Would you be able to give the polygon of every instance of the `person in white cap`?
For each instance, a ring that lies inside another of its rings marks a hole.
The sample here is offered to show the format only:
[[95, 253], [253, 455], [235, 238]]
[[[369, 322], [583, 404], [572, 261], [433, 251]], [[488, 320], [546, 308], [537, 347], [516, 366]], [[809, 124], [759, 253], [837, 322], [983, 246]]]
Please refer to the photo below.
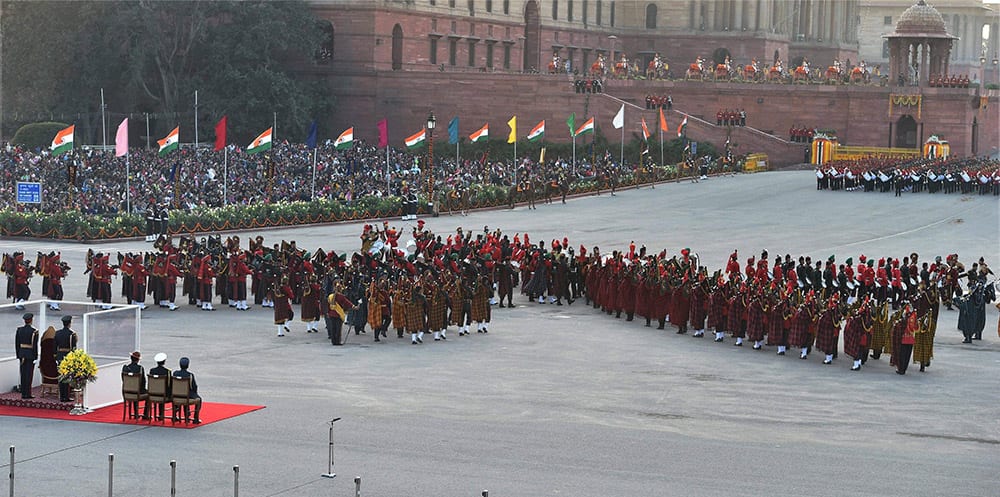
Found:
[[[165, 376], [167, 379], [167, 387], [166, 391], [170, 393], [170, 383], [171, 371], [164, 366], [167, 359], [167, 354], [160, 352], [153, 357], [157, 365], [149, 370], [149, 374], [155, 376]], [[162, 403], [158, 405], [154, 405], [154, 412], [153, 414], [157, 420], [163, 420], [165, 415], [165, 407]]]

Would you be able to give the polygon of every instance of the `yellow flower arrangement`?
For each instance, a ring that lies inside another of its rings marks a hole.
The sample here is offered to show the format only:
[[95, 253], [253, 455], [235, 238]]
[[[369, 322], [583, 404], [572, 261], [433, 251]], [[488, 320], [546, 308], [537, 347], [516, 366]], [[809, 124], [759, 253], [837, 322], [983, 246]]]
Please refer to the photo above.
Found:
[[75, 349], [67, 354], [58, 366], [59, 377], [61, 382], [69, 384], [73, 388], [82, 388], [85, 383], [96, 381], [98, 369], [96, 363], [91, 356], [81, 349]]

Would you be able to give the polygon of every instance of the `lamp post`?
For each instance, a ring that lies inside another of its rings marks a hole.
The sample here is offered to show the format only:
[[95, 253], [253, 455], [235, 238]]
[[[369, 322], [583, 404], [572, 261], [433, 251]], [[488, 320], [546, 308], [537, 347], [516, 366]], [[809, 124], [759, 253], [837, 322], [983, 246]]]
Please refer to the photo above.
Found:
[[434, 178], [433, 173], [433, 163], [434, 159], [433, 155], [434, 135], [434, 130], [436, 126], [436, 119], [432, 111], [428, 116], [426, 126], [428, 134], [428, 150], [427, 171], [428, 183], [427, 187], [428, 195], [428, 202], [433, 204], [434, 200], [433, 193]]

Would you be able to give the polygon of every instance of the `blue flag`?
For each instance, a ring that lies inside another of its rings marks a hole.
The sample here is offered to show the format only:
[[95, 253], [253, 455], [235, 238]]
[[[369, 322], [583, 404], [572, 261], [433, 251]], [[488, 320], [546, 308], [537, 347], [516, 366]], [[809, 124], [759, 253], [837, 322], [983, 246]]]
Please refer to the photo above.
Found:
[[457, 144], [459, 139], [459, 117], [454, 117], [450, 122], [448, 126], [449, 138], [449, 144]]
[[318, 125], [316, 121], [313, 121], [310, 127], [310, 130], [306, 142], [307, 147], [314, 150], [317, 146]]

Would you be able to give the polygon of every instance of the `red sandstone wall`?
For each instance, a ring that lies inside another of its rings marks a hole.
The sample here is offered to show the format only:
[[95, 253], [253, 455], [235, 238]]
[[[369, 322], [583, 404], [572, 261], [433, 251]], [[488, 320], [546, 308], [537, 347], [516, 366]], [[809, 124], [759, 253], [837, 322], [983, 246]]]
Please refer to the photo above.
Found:
[[[620, 134], [611, 128], [611, 120], [620, 105], [608, 98], [575, 94], [567, 76], [398, 71], [351, 74], [322, 68], [315, 76], [328, 78], [338, 101], [334, 113], [328, 118], [326, 135], [333, 136], [352, 125], [358, 138], [374, 139], [376, 120], [388, 118], [392, 145], [401, 147], [403, 138], [419, 130], [432, 109], [440, 122], [441, 134], [450, 118], [460, 115], [463, 136], [489, 121], [492, 137], [507, 136], [507, 120], [513, 115], [518, 115], [520, 137], [541, 119], [547, 120], [547, 141], [570, 141], [564, 120], [574, 111], [580, 123], [585, 115], [595, 115], [602, 131], [612, 142]], [[643, 108], [646, 93], [671, 94], [677, 109], [713, 122], [717, 109], [746, 109], [748, 124], [787, 140], [788, 128], [794, 125], [837, 129], [841, 142], [849, 145], [888, 146], [890, 88], [837, 86], [630, 81], [609, 81], [605, 91]], [[1000, 101], [994, 96], [988, 109], [980, 113], [971, 103], [979, 101], [972, 90], [926, 89], [919, 122], [923, 124], [923, 140], [932, 134], [942, 134], [950, 141], [954, 154], [971, 155], [973, 117], [979, 121], [979, 152], [983, 154], [1000, 143], [998, 120]], [[782, 145], [749, 135], [738, 135], [739, 152], [765, 151], [774, 154], [777, 160], [801, 161], [800, 145]], [[693, 139], [708, 139], [721, 146], [725, 139], [724, 131], [713, 126], [697, 131], [693, 125], [689, 130]], [[639, 112], [627, 111], [629, 131], [638, 129]], [[645, 113], [648, 126], [655, 127], [656, 112]], [[674, 128], [679, 120], [675, 115], [667, 121]], [[902, 114], [897, 108], [893, 114], [893, 122]]]

